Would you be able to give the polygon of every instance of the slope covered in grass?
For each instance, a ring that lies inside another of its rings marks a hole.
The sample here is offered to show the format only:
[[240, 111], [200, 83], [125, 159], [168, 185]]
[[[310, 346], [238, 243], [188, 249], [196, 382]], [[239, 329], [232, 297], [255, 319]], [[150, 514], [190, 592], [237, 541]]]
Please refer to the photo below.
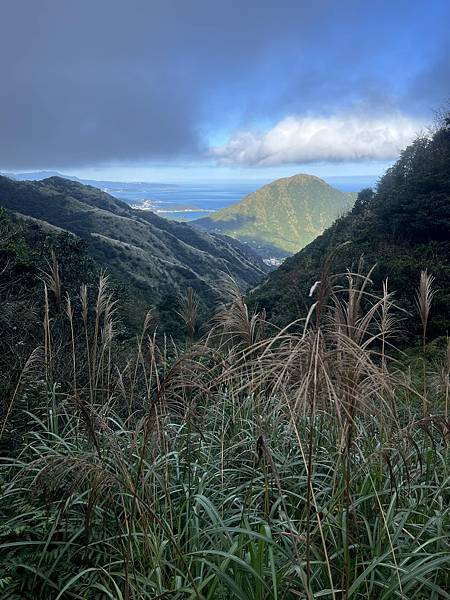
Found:
[[211, 232], [221, 232], [247, 243], [263, 256], [284, 256], [296, 252], [322, 233], [324, 229], [351, 207], [356, 195], [339, 191], [317, 177], [303, 174], [279, 179], [250, 194], [241, 201], [217, 212], [208, 217], [194, 221], [197, 225]]
[[[147, 318], [135, 349], [124, 358], [117, 351], [115, 318], [107, 282], [102, 278], [88, 318], [65, 311], [62, 323], [55, 303], [43, 319], [47, 342], [21, 376], [0, 433], [4, 459], [0, 464], [0, 590], [4, 598], [139, 598], [268, 600], [299, 597], [368, 600], [403, 598], [442, 600], [448, 597], [450, 556], [449, 551], [448, 369], [444, 351], [439, 354], [443, 375], [438, 386], [432, 370], [416, 386], [408, 371], [401, 372], [384, 342], [395, 343], [398, 325], [391, 295], [375, 297], [365, 274], [330, 281], [331, 294], [300, 332], [278, 331], [261, 316], [250, 315], [237, 289], [218, 315], [210, 336], [194, 343], [189, 337], [174, 357], [155, 342], [152, 321]], [[68, 345], [55, 344], [64, 325]]]
[[243, 289], [255, 284], [267, 270], [261, 260], [248, 249], [222, 236], [210, 235], [187, 225], [168, 221], [150, 213], [133, 210], [130, 206], [95, 188], [58, 177], [54, 177], [34, 182], [17, 182], [0, 176], [0, 205], [20, 214], [33, 217], [76, 234], [87, 242], [87, 249], [91, 256], [127, 287], [133, 299], [128, 308], [130, 313], [136, 313], [136, 321], [145, 311], [145, 307], [157, 306], [162, 314], [168, 332], [175, 333], [176, 323], [172, 329], [169, 323], [173, 310], [165, 310], [174, 304], [178, 296], [189, 286], [198, 292], [201, 305], [205, 314], [210, 313], [214, 303], [220, 300], [219, 280], [226, 275], [232, 276]]

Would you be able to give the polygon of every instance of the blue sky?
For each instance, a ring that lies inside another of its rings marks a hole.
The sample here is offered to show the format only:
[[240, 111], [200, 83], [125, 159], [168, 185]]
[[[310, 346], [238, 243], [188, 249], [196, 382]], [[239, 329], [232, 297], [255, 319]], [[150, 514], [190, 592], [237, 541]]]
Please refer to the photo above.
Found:
[[213, 0], [128, 0], [80, 0], [66, 3], [55, 0], [4, 0], [0, 25], [0, 64], [3, 84], [0, 93], [0, 170], [54, 169], [91, 178], [158, 181], [263, 180], [305, 171], [321, 176], [381, 174], [408, 142], [433, 122], [433, 111], [448, 107], [450, 92], [450, 4], [446, 1], [356, 1], [247, 0], [220, 2]]

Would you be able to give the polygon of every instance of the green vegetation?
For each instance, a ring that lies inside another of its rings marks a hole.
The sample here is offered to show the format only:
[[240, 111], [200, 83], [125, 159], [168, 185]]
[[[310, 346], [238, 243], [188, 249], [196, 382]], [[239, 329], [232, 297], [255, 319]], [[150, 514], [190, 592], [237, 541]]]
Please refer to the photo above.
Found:
[[[63, 294], [76, 295], [79, 290], [80, 282], [91, 282], [94, 289], [100, 269], [86, 252], [86, 244], [76, 236], [30, 219], [25, 222], [13, 217], [5, 210], [0, 208], [0, 394], [2, 413], [4, 413], [4, 403], [12, 395], [20, 373], [32, 350], [42, 344], [42, 317], [44, 309], [43, 286], [46, 272], [52, 269], [57, 260], [59, 276], [64, 282]], [[114, 291], [119, 294], [117, 286]], [[51, 302], [55, 303], [55, 299], [51, 298]]]
[[414, 316], [416, 312], [414, 292], [418, 284], [419, 273], [426, 270], [434, 276], [435, 296], [429, 326], [430, 337], [446, 335], [450, 328], [449, 310], [450, 296], [450, 118], [447, 118], [432, 136], [418, 139], [402, 153], [399, 159], [381, 179], [375, 193], [370, 190], [362, 191], [351, 213], [340, 218], [320, 236], [295, 256], [289, 258], [258, 287], [249, 296], [250, 305], [265, 309], [278, 325], [286, 324], [307, 312], [314, 301], [309, 295], [310, 287], [325, 276], [324, 271], [344, 272], [348, 269], [355, 269], [361, 259], [369, 266], [377, 265], [372, 274], [374, 290], [380, 294], [387, 279], [389, 289], [396, 290], [396, 298], [401, 310], [398, 315], [404, 322], [401, 344], [405, 346], [417, 343], [421, 335], [421, 328]]
[[[417, 140], [381, 180], [376, 193], [364, 189], [350, 215], [345, 216], [249, 295], [252, 302], [270, 310], [253, 311], [244, 301], [239, 284], [229, 279], [216, 294], [222, 299], [211, 320], [204, 320], [204, 288], [186, 285], [197, 278], [173, 274], [186, 268], [163, 258], [170, 238], [171, 258], [199, 259], [217, 241], [216, 249], [241, 261], [240, 273], [250, 273], [251, 260], [235, 244], [149, 215], [142, 217], [108, 195], [60, 180], [25, 185], [2, 180], [2, 203], [18, 210], [18, 202], [27, 198], [27, 218], [0, 211], [0, 391], [2, 396], [0, 431], [0, 597], [10, 600], [111, 599], [286, 600], [323, 598], [333, 600], [444, 600], [450, 598], [450, 344], [447, 336], [449, 297], [448, 261], [450, 118], [430, 138]], [[155, 293], [155, 309], [149, 310], [131, 343], [124, 307], [135, 301], [136, 281], [150, 252], [172, 292]], [[168, 323], [176, 323], [177, 341], [160, 335], [162, 297]], [[131, 283], [126, 290], [114, 286], [114, 279], [100, 270], [103, 264]], [[77, 236], [54, 226], [69, 222]], [[33, 218], [45, 211], [46, 223]], [[115, 264], [123, 260], [123, 274]]]
[[217, 212], [210, 217], [197, 220], [196, 224], [212, 232], [220, 232], [247, 243], [256, 251], [265, 257], [270, 256], [278, 256], [283, 257], [298, 251], [322, 233], [336, 218], [349, 210], [356, 196], [352, 193], [345, 193], [333, 188], [324, 181], [311, 175], [300, 174], [295, 176], [277, 180], [250, 194], [240, 202]]
[[[322, 295], [299, 333], [273, 328], [263, 315], [250, 315], [237, 290], [230, 289], [230, 302], [219, 311], [209, 337], [195, 341], [197, 301], [192, 290], [178, 307], [186, 326], [186, 343], [173, 354], [156, 343], [151, 312], [147, 317], [135, 349], [123, 357], [117, 350], [114, 300], [104, 277], [100, 279], [97, 296], [89, 302], [83, 287], [79, 296], [65, 299], [59, 313], [60, 281], [54, 268], [46, 276], [48, 285], [43, 316], [44, 343], [26, 362], [6, 407], [1, 432], [4, 458], [0, 464], [0, 545], [2, 549], [0, 588], [3, 599], [116, 598], [212, 598], [270, 599], [275, 598], [448, 599], [450, 555], [450, 520], [448, 426], [449, 365], [443, 352], [438, 354], [444, 376], [440, 382], [428, 371], [417, 387], [407, 371], [400, 370], [390, 351], [398, 327], [392, 295], [372, 296], [368, 276], [358, 273], [327, 281], [328, 297]], [[61, 328], [67, 326], [67, 344], [59, 344]], [[79, 304], [81, 311], [77, 317], [73, 307]]]
[[210, 315], [212, 306], [221, 299], [217, 282], [225, 275], [231, 275], [243, 290], [256, 284], [267, 270], [263, 262], [247, 248], [222, 236], [211, 235], [184, 224], [168, 221], [146, 211], [134, 211], [130, 206], [95, 188], [58, 177], [54, 177], [34, 182], [18, 182], [0, 176], [0, 205], [16, 213], [37, 219], [75, 234], [86, 242], [89, 255], [126, 287], [130, 300], [125, 310], [129, 320], [137, 324], [150, 306], [157, 306], [167, 333], [177, 336], [180, 324], [173, 321], [173, 312], [169, 306], [188, 285], [198, 293], [204, 315]]

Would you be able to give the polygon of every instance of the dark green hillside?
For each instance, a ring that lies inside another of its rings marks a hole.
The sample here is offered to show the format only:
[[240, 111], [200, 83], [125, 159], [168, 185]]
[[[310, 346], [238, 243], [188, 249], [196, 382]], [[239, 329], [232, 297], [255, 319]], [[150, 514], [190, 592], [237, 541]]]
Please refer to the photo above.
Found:
[[65, 294], [69, 293], [72, 297], [78, 297], [81, 283], [95, 283], [101, 269], [86, 253], [86, 243], [74, 235], [30, 218], [25, 220], [16, 218], [0, 207], [0, 400], [9, 397], [32, 351], [43, 344], [44, 285], [45, 273], [51, 272], [52, 254], [56, 257], [61, 282], [60, 307], [53, 293], [49, 292], [50, 307], [58, 314], [62, 312]]
[[[186, 225], [168, 221], [148, 212], [134, 210], [127, 204], [93, 187], [56, 177], [34, 182], [18, 182], [0, 176], [0, 205], [18, 213], [42, 220], [79, 236], [86, 241], [90, 255], [111, 272], [117, 279], [125, 284], [132, 300], [129, 309], [131, 318], [135, 312], [138, 320], [146, 306], [157, 306], [162, 314], [179, 294], [189, 286], [199, 293], [203, 313], [210, 312], [214, 303], [219, 299], [218, 282], [226, 274], [231, 275], [243, 290], [256, 283], [266, 271], [266, 267], [258, 257], [235, 242], [221, 236], [211, 235]], [[170, 326], [166, 324], [166, 329], [172, 333]]]
[[248, 195], [242, 201], [215, 213], [210, 217], [199, 219], [195, 223], [206, 230], [226, 234], [248, 244], [263, 256], [284, 256], [296, 252], [314, 239], [339, 216], [348, 210], [354, 200], [355, 194], [341, 192], [315, 176], [301, 174], [277, 180]]
[[[320, 279], [326, 256], [343, 242], [351, 242], [336, 253], [332, 268], [333, 272], [342, 272], [356, 267], [362, 255], [367, 266], [377, 263], [373, 276], [375, 290], [381, 291], [383, 279], [388, 278], [389, 290], [396, 290], [396, 297], [408, 312], [415, 313], [415, 291], [419, 282], [420, 271], [427, 269], [435, 278], [434, 287], [436, 292], [430, 316], [429, 332], [431, 336], [444, 335], [450, 328], [449, 308], [450, 304], [450, 120], [448, 119], [431, 138], [419, 138], [402, 153], [398, 161], [389, 169], [381, 180], [375, 194], [365, 191], [361, 193], [351, 213], [341, 218], [322, 235], [296, 255], [286, 260], [284, 264], [250, 294], [252, 305], [266, 308], [278, 323], [287, 323], [304, 314], [313, 301], [308, 296], [311, 286]], [[415, 319], [415, 325], [409, 331], [410, 335], [419, 334], [419, 325]]]

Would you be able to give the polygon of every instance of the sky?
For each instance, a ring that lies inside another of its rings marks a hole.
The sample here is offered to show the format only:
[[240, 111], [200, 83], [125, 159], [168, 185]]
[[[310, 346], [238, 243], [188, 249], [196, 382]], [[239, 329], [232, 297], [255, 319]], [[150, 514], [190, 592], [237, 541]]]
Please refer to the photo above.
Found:
[[0, 171], [56, 170], [87, 178], [162, 182], [263, 180], [303, 172], [322, 176], [379, 175], [414, 137], [427, 131], [438, 111], [447, 107], [450, 96], [450, 3], [446, 0], [308, 0], [46, 0], [1, 0], [0, 39]]

